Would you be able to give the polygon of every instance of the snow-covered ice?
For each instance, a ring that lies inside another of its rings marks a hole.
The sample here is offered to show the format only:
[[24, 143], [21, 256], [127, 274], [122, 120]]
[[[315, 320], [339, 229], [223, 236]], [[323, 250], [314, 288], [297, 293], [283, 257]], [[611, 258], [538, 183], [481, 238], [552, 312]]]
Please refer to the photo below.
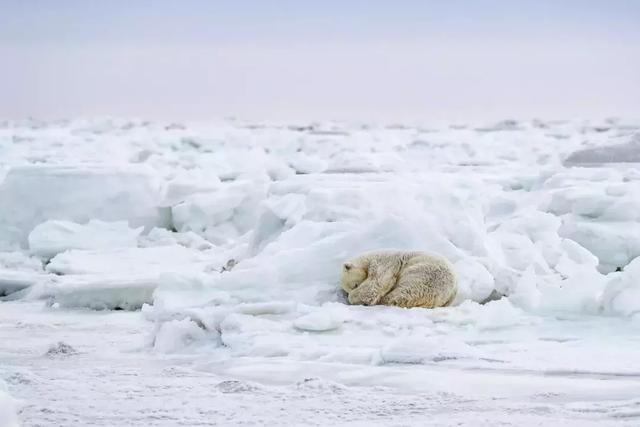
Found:
[[[505, 121], [495, 124], [431, 124], [383, 125], [330, 122], [294, 125], [259, 124], [228, 120], [212, 124], [171, 125], [114, 119], [5, 123], [0, 134], [0, 297], [0, 379], [7, 383], [8, 394], [0, 389], [0, 418], [9, 394], [20, 401], [19, 416], [25, 425], [153, 425], [239, 424], [278, 425], [423, 425], [426, 418], [435, 425], [638, 425], [640, 419], [640, 165], [635, 158], [640, 126], [614, 121]], [[461, 281], [454, 306], [435, 310], [348, 306], [337, 286], [342, 261], [379, 247], [436, 251], [452, 260]]]

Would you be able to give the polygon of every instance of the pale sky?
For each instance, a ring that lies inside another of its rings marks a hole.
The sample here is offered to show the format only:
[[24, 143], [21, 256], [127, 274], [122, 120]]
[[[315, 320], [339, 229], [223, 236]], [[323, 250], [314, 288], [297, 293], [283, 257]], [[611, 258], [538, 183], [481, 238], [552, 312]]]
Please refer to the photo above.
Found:
[[287, 119], [464, 120], [512, 118], [640, 117], [640, 0], [584, 0], [348, 1], [264, 1], [0, 0], [0, 118], [55, 118], [102, 115], [170, 120], [201, 120], [231, 116], [252, 119]]

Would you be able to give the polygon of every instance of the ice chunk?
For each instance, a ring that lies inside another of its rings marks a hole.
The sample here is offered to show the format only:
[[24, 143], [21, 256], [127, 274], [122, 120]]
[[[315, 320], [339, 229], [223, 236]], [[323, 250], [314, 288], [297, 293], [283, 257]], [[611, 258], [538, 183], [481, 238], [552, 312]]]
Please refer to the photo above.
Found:
[[0, 381], [0, 426], [5, 427], [19, 427], [20, 425], [18, 421], [17, 410], [19, 402], [9, 395], [6, 384], [1, 378]]
[[540, 302], [538, 308], [542, 311], [549, 311], [571, 313], [581, 313], [598, 314], [598, 300], [606, 284], [606, 277], [594, 269], [585, 266], [581, 269], [577, 268], [571, 274], [568, 278], [559, 283], [543, 283], [540, 287], [541, 291]]
[[216, 190], [220, 185], [220, 180], [217, 175], [210, 173], [205, 174], [200, 171], [189, 170], [189, 175], [182, 175], [172, 179], [167, 183], [163, 200], [161, 205], [172, 206], [184, 201], [191, 195], [201, 193], [208, 193]]
[[185, 201], [172, 207], [173, 226], [176, 230], [182, 232], [192, 231], [205, 236], [209, 240], [220, 245], [232, 241], [252, 229], [256, 224], [260, 211], [259, 207], [266, 195], [268, 184], [262, 180], [253, 181], [242, 180], [223, 185], [214, 192], [195, 194], [186, 198]]
[[35, 257], [32, 257], [22, 252], [0, 252], [0, 297], [16, 293], [33, 285], [45, 279], [47, 276], [44, 271], [42, 261]]
[[22, 251], [14, 251], [10, 252], [0, 252], [0, 268], [3, 268], [22, 272], [39, 273], [43, 272], [43, 264], [41, 260]]
[[301, 174], [320, 173], [327, 169], [328, 165], [327, 161], [318, 157], [313, 157], [307, 154], [303, 153], [296, 153], [289, 158], [289, 162], [290, 166], [294, 169], [296, 173]]
[[240, 205], [245, 196], [241, 191], [221, 191], [210, 193], [196, 194], [189, 197], [183, 202], [178, 204], [172, 208], [173, 223], [176, 230], [181, 232], [190, 231], [203, 232], [207, 227], [231, 220], [234, 214], [234, 209]]
[[9, 295], [30, 287], [35, 284], [36, 284], [45, 279], [46, 279], [47, 275], [42, 273], [37, 273], [20, 271], [16, 271], [0, 268], [0, 297]]
[[551, 211], [556, 214], [563, 214], [571, 212], [589, 218], [596, 218], [602, 216], [607, 208], [612, 204], [613, 198], [594, 191], [590, 188], [568, 188], [554, 193], [550, 207]]
[[538, 287], [535, 273], [533, 267], [529, 267], [525, 271], [516, 284], [515, 288], [509, 296], [509, 301], [513, 302], [515, 305], [530, 310], [535, 309], [540, 305], [541, 293]]
[[573, 216], [565, 218], [559, 234], [576, 242], [597, 256], [600, 262], [600, 270], [605, 273], [613, 271], [628, 264], [634, 258], [640, 256], [640, 222], [604, 222], [589, 220], [583, 220]]
[[455, 300], [455, 304], [468, 299], [478, 302], [481, 302], [488, 298], [495, 288], [495, 279], [489, 272], [484, 265], [472, 259], [462, 259], [455, 264], [455, 268], [458, 278], [458, 293]]
[[635, 316], [640, 317], [640, 257], [633, 260], [622, 272], [614, 277], [607, 285], [601, 297], [600, 305], [603, 311], [608, 314], [627, 316]]
[[132, 310], [140, 309], [143, 304], [152, 302], [153, 292], [158, 285], [158, 276], [142, 276], [100, 275], [79, 275], [73, 276], [56, 277], [36, 287], [32, 288], [27, 296], [28, 299], [47, 298], [53, 303], [57, 303], [60, 307], [75, 308], [87, 308], [97, 310], [109, 310], [113, 309]]
[[263, 210], [254, 229], [250, 246], [250, 253], [255, 254], [261, 250], [270, 242], [274, 240], [285, 230], [289, 228], [301, 220], [306, 212], [305, 197], [297, 194], [290, 194], [279, 197], [273, 197], [263, 203]]
[[142, 226], [151, 227], [158, 224], [161, 220], [158, 208], [159, 190], [154, 180], [154, 174], [146, 169], [117, 166], [75, 166], [39, 165], [12, 168], [0, 186], [0, 243], [14, 242], [26, 247], [28, 233], [37, 225], [49, 220], [65, 220], [84, 223], [92, 219], [107, 221], [128, 221], [132, 227]]
[[139, 238], [138, 243], [141, 247], [168, 246], [179, 245], [185, 246], [185, 247], [202, 251], [213, 248], [213, 244], [194, 232], [177, 233], [163, 228], [153, 228], [148, 234]]
[[497, 248], [493, 248], [491, 256], [504, 262], [508, 268], [523, 271], [532, 265], [538, 273], [549, 273], [550, 269], [540, 250], [527, 235], [513, 232], [506, 232], [499, 230], [490, 234], [490, 239], [495, 241]]
[[164, 353], [171, 353], [175, 352], [188, 351], [191, 344], [198, 341], [203, 342], [208, 334], [195, 322], [187, 318], [179, 320], [173, 320], [161, 324], [155, 336], [154, 345], [154, 350]]
[[562, 239], [560, 244], [561, 254], [557, 262], [554, 267], [555, 270], [567, 277], [586, 271], [593, 270], [598, 266], [599, 262], [598, 258], [585, 248], [576, 242], [570, 239]]
[[60, 274], [157, 274], [165, 272], [184, 271], [201, 271], [210, 266], [218, 267], [227, 261], [219, 254], [207, 253], [176, 245], [141, 248], [123, 248], [103, 250], [70, 250], [53, 257], [45, 269], [51, 273]]
[[29, 247], [32, 253], [46, 259], [52, 258], [59, 253], [72, 249], [107, 249], [131, 247], [136, 247], [138, 235], [142, 232], [143, 228], [131, 229], [125, 221], [115, 222], [106, 222], [93, 219], [86, 224], [78, 224], [70, 221], [50, 220], [35, 227], [28, 237]]

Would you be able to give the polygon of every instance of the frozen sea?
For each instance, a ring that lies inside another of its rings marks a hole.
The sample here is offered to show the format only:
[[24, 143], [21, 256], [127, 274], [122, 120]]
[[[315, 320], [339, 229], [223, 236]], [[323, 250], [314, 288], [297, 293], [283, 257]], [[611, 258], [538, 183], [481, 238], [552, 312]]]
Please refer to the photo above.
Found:
[[[50, 121], [0, 121], [0, 426], [198, 426], [203, 425], [462, 426], [640, 426], [640, 122], [621, 119], [382, 124], [321, 121], [305, 123], [260, 123], [229, 119], [206, 123], [165, 123], [109, 118]], [[349, 306], [337, 288], [341, 263], [365, 251], [385, 248], [425, 250], [449, 257], [459, 276], [459, 294], [453, 307], [435, 309]]]

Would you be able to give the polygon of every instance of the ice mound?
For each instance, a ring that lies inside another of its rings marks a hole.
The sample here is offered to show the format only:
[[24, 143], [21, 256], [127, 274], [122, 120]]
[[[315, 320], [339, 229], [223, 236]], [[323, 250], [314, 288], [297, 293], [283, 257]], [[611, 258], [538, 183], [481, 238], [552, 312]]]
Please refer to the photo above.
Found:
[[153, 172], [139, 167], [125, 166], [75, 166], [39, 165], [11, 168], [0, 186], [0, 204], [3, 208], [0, 212], [0, 243], [7, 245], [12, 243], [26, 247], [28, 234], [36, 226], [48, 220], [63, 220], [85, 223], [92, 219], [107, 221], [128, 221], [131, 226], [136, 227], [140, 226], [151, 227], [158, 224], [160, 218], [158, 209], [159, 189], [154, 180]]
[[144, 228], [131, 229], [126, 221], [114, 222], [107, 222], [96, 220], [91, 220], [86, 224], [80, 224], [69, 221], [49, 220], [35, 227], [28, 236], [29, 248], [32, 253], [45, 259], [49, 259], [62, 252], [72, 249], [108, 249], [130, 247], [136, 247], [138, 237]]

